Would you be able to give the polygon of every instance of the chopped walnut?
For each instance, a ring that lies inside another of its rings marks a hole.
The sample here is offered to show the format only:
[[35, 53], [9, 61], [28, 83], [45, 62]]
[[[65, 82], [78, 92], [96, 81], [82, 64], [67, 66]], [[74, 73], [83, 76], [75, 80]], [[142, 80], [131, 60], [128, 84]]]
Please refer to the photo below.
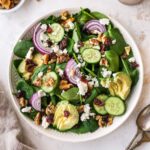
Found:
[[106, 58], [101, 58], [100, 63], [101, 67], [102, 66], [108, 67], [109, 66], [108, 62]]
[[70, 15], [68, 11], [63, 11], [61, 14], [61, 19], [63, 20], [67, 20], [67, 19]]
[[61, 90], [65, 90], [70, 89], [73, 85], [67, 82], [69, 81], [65, 80], [61, 80], [60, 83], [59, 87]]
[[106, 116], [97, 115], [96, 118], [96, 119], [98, 122], [99, 127], [103, 127], [111, 125], [113, 122], [113, 117], [111, 116], [106, 115]]
[[63, 54], [57, 57], [57, 63], [62, 63], [66, 62], [70, 59], [68, 54]]
[[53, 78], [49, 78], [45, 84], [47, 86], [53, 86], [55, 84], [55, 80]]
[[24, 97], [22, 97], [19, 99], [19, 103], [21, 107], [23, 107], [27, 106], [27, 99], [26, 101]]
[[42, 117], [40, 112], [38, 112], [35, 117], [34, 120], [34, 121], [36, 125], [40, 125], [41, 123], [41, 117]]
[[46, 108], [45, 112], [46, 114], [47, 115], [54, 114], [55, 110], [55, 106], [54, 105], [50, 103]]
[[40, 78], [38, 78], [33, 81], [33, 85], [38, 86], [36, 87], [40, 87], [42, 84], [42, 79]]
[[50, 59], [50, 56], [47, 54], [46, 53], [43, 57], [43, 64], [46, 64], [47, 65]]
[[83, 113], [84, 111], [84, 105], [81, 105], [77, 107], [77, 109], [79, 113]]
[[96, 46], [99, 45], [99, 41], [95, 38], [91, 39], [89, 41], [91, 44]]

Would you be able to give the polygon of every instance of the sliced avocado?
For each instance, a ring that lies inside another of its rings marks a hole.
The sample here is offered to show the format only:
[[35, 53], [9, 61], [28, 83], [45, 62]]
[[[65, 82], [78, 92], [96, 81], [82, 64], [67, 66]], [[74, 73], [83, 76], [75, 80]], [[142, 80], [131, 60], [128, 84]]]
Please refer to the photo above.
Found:
[[41, 66], [43, 63], [43, 55], [39, 53], [36, 53], [33, 58], [33, 62], [38, 66]]
[[129, 75], [124, 72], [120, 72], [116, 73], [116, 74], [113, 81], [110, 82], [109, 87], [109, 91], [112, 96], [118, 96], [122, 99], [125, 100], [128, 96], [129, 95], [132, 83], [132, 81]]
[[23, 75], [22, 76], [25, 80], [29, 80], [31, 75], [32, 75], [32, 73], [27, 71], [26, 70], [26, 62], [24, 58], [19, 65], [18, 68], [18, 72]]
[[[74, 126], [79, 122], [79, 115], [77, 110], [75, 106], [71, 104], [67, 101], [63, 101], [59, 102], [56, 106], [56, 110], [54, 116], [54, 124], [53, 122], [54, 127], [55, 127], [61, 131], [64, 131], [70, 129]], [[66, 115], [65, 116], [65, 111], [68, 114]]]
[[76, 87], [74, 87], [68, 90], [63, 92], [61, 95], [65, 100], [71, 101], [75, 101], [80, 99], [80, 97], [78, 93], [79, 89]]

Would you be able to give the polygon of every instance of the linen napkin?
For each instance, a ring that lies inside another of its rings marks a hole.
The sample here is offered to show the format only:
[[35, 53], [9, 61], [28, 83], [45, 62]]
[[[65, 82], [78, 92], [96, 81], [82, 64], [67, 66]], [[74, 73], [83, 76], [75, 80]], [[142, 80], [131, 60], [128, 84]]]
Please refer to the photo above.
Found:
[[18, 121], [15, 113], [11, 107], [8, 100], [7, 99], [4, 92], [2, 90], [0, 86], [0, 150], [32, 150], [34, 149], [22, 143], [20, 140], [22, 136], [21, 135], [21, 129], [20, 125]]

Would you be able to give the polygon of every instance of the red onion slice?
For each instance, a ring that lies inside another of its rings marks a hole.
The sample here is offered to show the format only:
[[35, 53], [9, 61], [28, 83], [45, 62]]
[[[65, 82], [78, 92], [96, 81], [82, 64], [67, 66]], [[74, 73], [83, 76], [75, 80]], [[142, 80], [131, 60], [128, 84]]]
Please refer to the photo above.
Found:
[[91, 20], [89, 21], [84, 25], [83, 30], [85, 30], [89, 32], [89, 33], [93, 33], [95, 31], [101, 32], [102, 33], [106, 31], [106, 27], [105, 26], [101, 24], [99, 20]]
[[37, 50], [42, 54], [50, 54], [51, 52], [51, 48], [45, 48], [43, 45], [43, 44], [40, 39], [40, 35], [45, 32], [42, 28], [41, 30], [41, 24], [38, 24], [35, 29], [34, 31], [33, 38], [33, 42]]
[[71, 83], [76, 84], [77, 84], [77, 80], [81, 78], [81, 76], [82, 76], [80, 71], [78, 67], [77, 68], [77, 63], [73, 60], [75, 59], [70, 59], [67, 64], [65, 70], [65, 72], [66, 76]]
[[34, 93], [29, 101], [29, 102], [34, 109], [38, 111], [41, 111], [41, 97], [39, 97], [38, 92], [36, 93]]

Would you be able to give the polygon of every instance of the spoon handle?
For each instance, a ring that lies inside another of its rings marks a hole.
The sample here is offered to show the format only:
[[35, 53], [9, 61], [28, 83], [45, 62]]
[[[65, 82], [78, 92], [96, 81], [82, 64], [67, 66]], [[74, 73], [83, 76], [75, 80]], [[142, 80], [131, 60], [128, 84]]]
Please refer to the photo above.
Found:
[[137, 146], [141, 145], [144, 141], [142, 140], [143, 138], [143, 130], [142, 132], [139, 128], [138, 130], [132, 141], [131, 141], [129, 145], [126, 149], [127, 150], [134, 150]]

